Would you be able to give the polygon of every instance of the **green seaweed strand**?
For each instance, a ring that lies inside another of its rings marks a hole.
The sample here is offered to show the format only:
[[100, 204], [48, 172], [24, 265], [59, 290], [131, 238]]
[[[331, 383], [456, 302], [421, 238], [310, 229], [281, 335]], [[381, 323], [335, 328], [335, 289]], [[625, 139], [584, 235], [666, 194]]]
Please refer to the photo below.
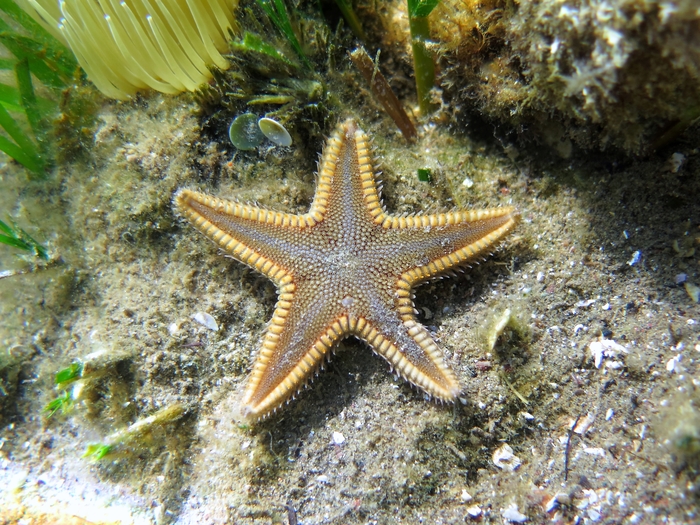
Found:
[[295, 34], [285, 7], [283, 0], [257, 0], [258, 4], [273, 22], [278, 29], [284, 36], [295, 51], [303, 63], [307, 68], [311, 69], [312, 65], [306, 56]]
[[358, 18], [352, 6], [352, 0], [334, 0], [340, 10], [344, 18], [348, 24], [354, 35], [362, 41], [366, 41], [366, 36]]
[[421, 112], [425, 117], [435, 109], [435, 105], [431, 103], [430, 93], [435, 81], [435, 66], [432, 55], [427, 48], [426, 43], [430, 38], [430, 32], [428, 16], [438, 4], [440, 0], [407, 0], [413, 54], [414, 58], [414, 71], [418, 100]]

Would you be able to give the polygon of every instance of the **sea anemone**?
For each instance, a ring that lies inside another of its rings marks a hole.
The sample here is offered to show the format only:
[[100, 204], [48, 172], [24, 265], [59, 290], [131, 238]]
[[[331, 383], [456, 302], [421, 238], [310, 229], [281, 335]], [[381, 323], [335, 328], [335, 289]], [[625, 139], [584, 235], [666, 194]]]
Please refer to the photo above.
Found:
[[221, 53], [228, 49], [227, 37], [234, 24], [233, 11], [239, 0], [123, 0], [21, 0], [22, 7], [39, 21], [44, 27], [70, 47], [91, 81], [107, 96], [118, 99], [126, 99], [139, 90], [149, 88], [166, 93], [173, 93], [196, 89], [211, 78], [210, 67], [227, 68], [228, 63]]

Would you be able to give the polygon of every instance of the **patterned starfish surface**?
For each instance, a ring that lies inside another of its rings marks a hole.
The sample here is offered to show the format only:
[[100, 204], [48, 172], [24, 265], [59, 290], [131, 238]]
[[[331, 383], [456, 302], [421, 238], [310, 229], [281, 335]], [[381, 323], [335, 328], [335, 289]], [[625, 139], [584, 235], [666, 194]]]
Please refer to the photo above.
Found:
[[340, 124], [328, 142], [321, 160], [315, 197], [308, 213], [301, 215], [272, 211], [183, 189], [175, 197], [176, 207], [195, 227], [237, 259], [270, 278], [278, 286], [279, 299], [243, 395], [242, 413], [254, 419], [264, 417], [289, 400], [313, 375], [337, 341], [351, 335], [365, 341], [404, 378], [440, 401], [454, 401], [460, 393], [460, 385], [430, 333], [416, 320], [413, 299], [413, 288], [422, 282], [445, 273], [492, 249], [515, 226], [518, 215], [511, 207], [482, 210], [462, 210], [426, 215], [391, 216], [384, 210], [370, 157], [369, 137], [351, 119]]

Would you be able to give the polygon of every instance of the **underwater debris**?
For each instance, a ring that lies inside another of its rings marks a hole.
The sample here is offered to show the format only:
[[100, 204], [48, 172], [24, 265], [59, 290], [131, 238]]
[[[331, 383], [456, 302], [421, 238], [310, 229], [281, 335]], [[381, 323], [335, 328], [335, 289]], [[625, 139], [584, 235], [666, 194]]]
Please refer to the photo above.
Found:
[[84, 370], [84, 364], [81, 362], [74, 362], [66, 368], [56, 373], [54, 381], [56, 386], [59, 388], [66, 388], [68, 385], [81, 378]]
[[516, 504], [512, 504], [501, 512], [502, 517], [507, 521], [513, 523], [523, 523], [528, 520], [527, 516], [519, 512], [518, 508]]
[[64, 414], [68, 413], [71, 409], [73, 405], [73, 401], [72, 397], [70, 393], [65, 391], [56, 398], [51, 401], [45, 406], [43, 411], [46, 415], [47, 418], [51, 418], [55, 413], [60, 411], [63, 415]]
[[229, 137], [233, 145], [238, 149], [244, 151], [254, 149], [262, 143], [264, 137], [258, 123], [258, 116], [252, 113], [244, 113], [236, 117], [232, 122], [229, 128]]
[[366, 36], [358, 18], [352, 6], [352, 0], [334, 0], [340, 10], [346, 22], [356, 37], [362, 41], [366, 41]]
[[258, 122], [259, 129], [269, 140], [279, 146], [288, 147], [292, 145], [292, 139], [289, 133], [283, 125], [273, 119], [264, 117], [260, 119]]
[[502, 314], [497, 318], [487, 334], [487, 346], [488, 350], [493, 350], [495, 347], [498, 339], [510, 322], [512, 317], [512, 312], [510, 308], [506, 308]]
[[46, 261], [50, 260], [48, 250], [13, 222], [11, 226], [0, 220], [0, 243], [28, 252], [32, 253], [36, 256]]
[[109, 435], [105, 439], [103, 443], [94, 443], [87, 446], [83, 456], [91, 459], [95, 461], [99, 461], [105, 457], [118, 451], [120, 447], [130, 445], [138, 447], [143, 445], [145, 439], [157, 428], [174, 422], [181, 418], [185, 413], [185, 406], [179, 403], [176, 403], [159, 410], [150, 416], [139, 420], [130, 425], [126, 428]]
[[[609, 358], [613, 359], [617, 357], [619, 353], [629, 353], [627, 348], [612, 340], [604, 338], [599, 339], [601, 340], [590, 342], [589, 349], [593, 357], [596, 368], [600, 368], [604, 358]], [[618, 363], [616, 360], [611, 363]], [[612, 366], [616, 367], [617, 365]]]
[[516, 339], [526, 342], [530, 335], [530, 331], [524, 309], [518, 302], [509, 302], [509, 306], [504, 309], [500, 314], [496, 314], [487, 321], [485, 329], [481, 336], [485, 339], [483, 343], [487, 352], [493, 351], [498, 345], [499, 340], [505, 342], [504, 334], [507, 334]]
[[632, 258], [626, 263], [630, 266], [635, 266], [641, 259], [641, 251], [637, 250], [634, 253], [633, 251]]
[[681, 168], [685, 164], [687, 160], [686, 156], [679, 152], [674, 152], [671, 156], [668, 161], [669, 166], [671, 173], [678, 173]]
[[87, 355], [81, 359], [74, 360], [71, 364], [57, 372], [54, 377], [54, 385], [59, 392], [58, 396], [45, 405], [43, 411], [49, 419], [58, 412], [65, 415], [74, 407], [77, 402], [83, 402], [90, 412], [94, 409], [93, 402], [96, 390], [102, 379], [113, 376], [117, 365], [127, 359], [129, 355], [123, 352], [115, 352], [102, 348]]
[[513, 472], [519, 468], [522, 462], [514, 453], [512, 448], [508, 444], [504, 443], [502, 446], [495, 450], [492, 456], [492, 459], [495, 466], [502, 470]]
[[682, 359], [682, 354], [678, 354], [672, 358], [667, 361], [666, 366], [666, 370], [671, 373], [679, 373], [683, 372], [683, 368], [680, 363]]
[[167, 93], [176, 93], [187, 90], [193, 91], [212, 78], [210, 67], [227, 69], [228, 63], [222, 54], [228, 49], [227, 39], [235, 24], [233, 12], [239, 0], [213, 0], [209, 2], [184, 1], [152, 4], [144, 0], [134, 0], [117, 2], [81, 0], [59, 3], [54, 0], [23, 0], [21, 6], [52, 34], [71, 48], [88, 77], [102, 93], [112, 98], [127, 99], [139, 90], [148, 88]]
[[213, 331], [218, 331], [219, 327], [217, 322], [215, 318], [209, 314], [205, 312], [196, 312], [192, 317], [196, 322], [205, 327]]
[[431, 170], [428, 168], [419, 168], [417, 171], [417, 176], [419, 181], [424, 182], [431, 182], [432, 179], [431, 174]]
[[595, 421], [595, 415], [589, 412], [585, 417], [579, 416], [574, 423], [572, 428], [572, 432], [581, 435], [585, 435]]
[[408, 116], [388, 82], [379, 69], [378, 64], [378, 54], [377, 62], [373, 61], [363, 47], [359, 47], [349, 53], [349, 57], [365, 79], [369, 85], [371, 90], [389, 116], [390, 116], [400, 130], [406, 140], [410, 142], [414, 141], [417, 135], [416, 129], [413, 123]]
[[684, 287], [688, 295], [694, 303], [698, 303], [700, 300], [700, 287], [688, 281], [684, 282]]

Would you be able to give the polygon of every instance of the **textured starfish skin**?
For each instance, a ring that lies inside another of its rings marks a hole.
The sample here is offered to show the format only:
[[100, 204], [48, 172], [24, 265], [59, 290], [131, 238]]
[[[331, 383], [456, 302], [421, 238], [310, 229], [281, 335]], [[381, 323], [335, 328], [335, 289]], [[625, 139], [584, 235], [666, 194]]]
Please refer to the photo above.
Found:
[[428, 331], [416, 320], [412, 292], [417, 284], [441, 275], [489, 251], [516, 226], [518, 215], [512, 207], [483, 210], [462, 210], [426, 215], [396, 216], [385, 213], [371, 164], [369, 140], [352, 119], [340, 124], [328, 142], [322, 157], [315, 196], [309, 212], [302, 215], [276, 212], [183, 189], [176, 194], [175, 205], [184, 217], [232, 256], [270, 278], [278, 286], [278, 302], [250, 376], [242, 402], [242, 413], [255, 420], [264, 417], [288, 401], [315, 373], [335, 344], [349, 335], [365, 341], [404, 378], [440, 401], [454, 401], [461, 391], [460, 384]]

